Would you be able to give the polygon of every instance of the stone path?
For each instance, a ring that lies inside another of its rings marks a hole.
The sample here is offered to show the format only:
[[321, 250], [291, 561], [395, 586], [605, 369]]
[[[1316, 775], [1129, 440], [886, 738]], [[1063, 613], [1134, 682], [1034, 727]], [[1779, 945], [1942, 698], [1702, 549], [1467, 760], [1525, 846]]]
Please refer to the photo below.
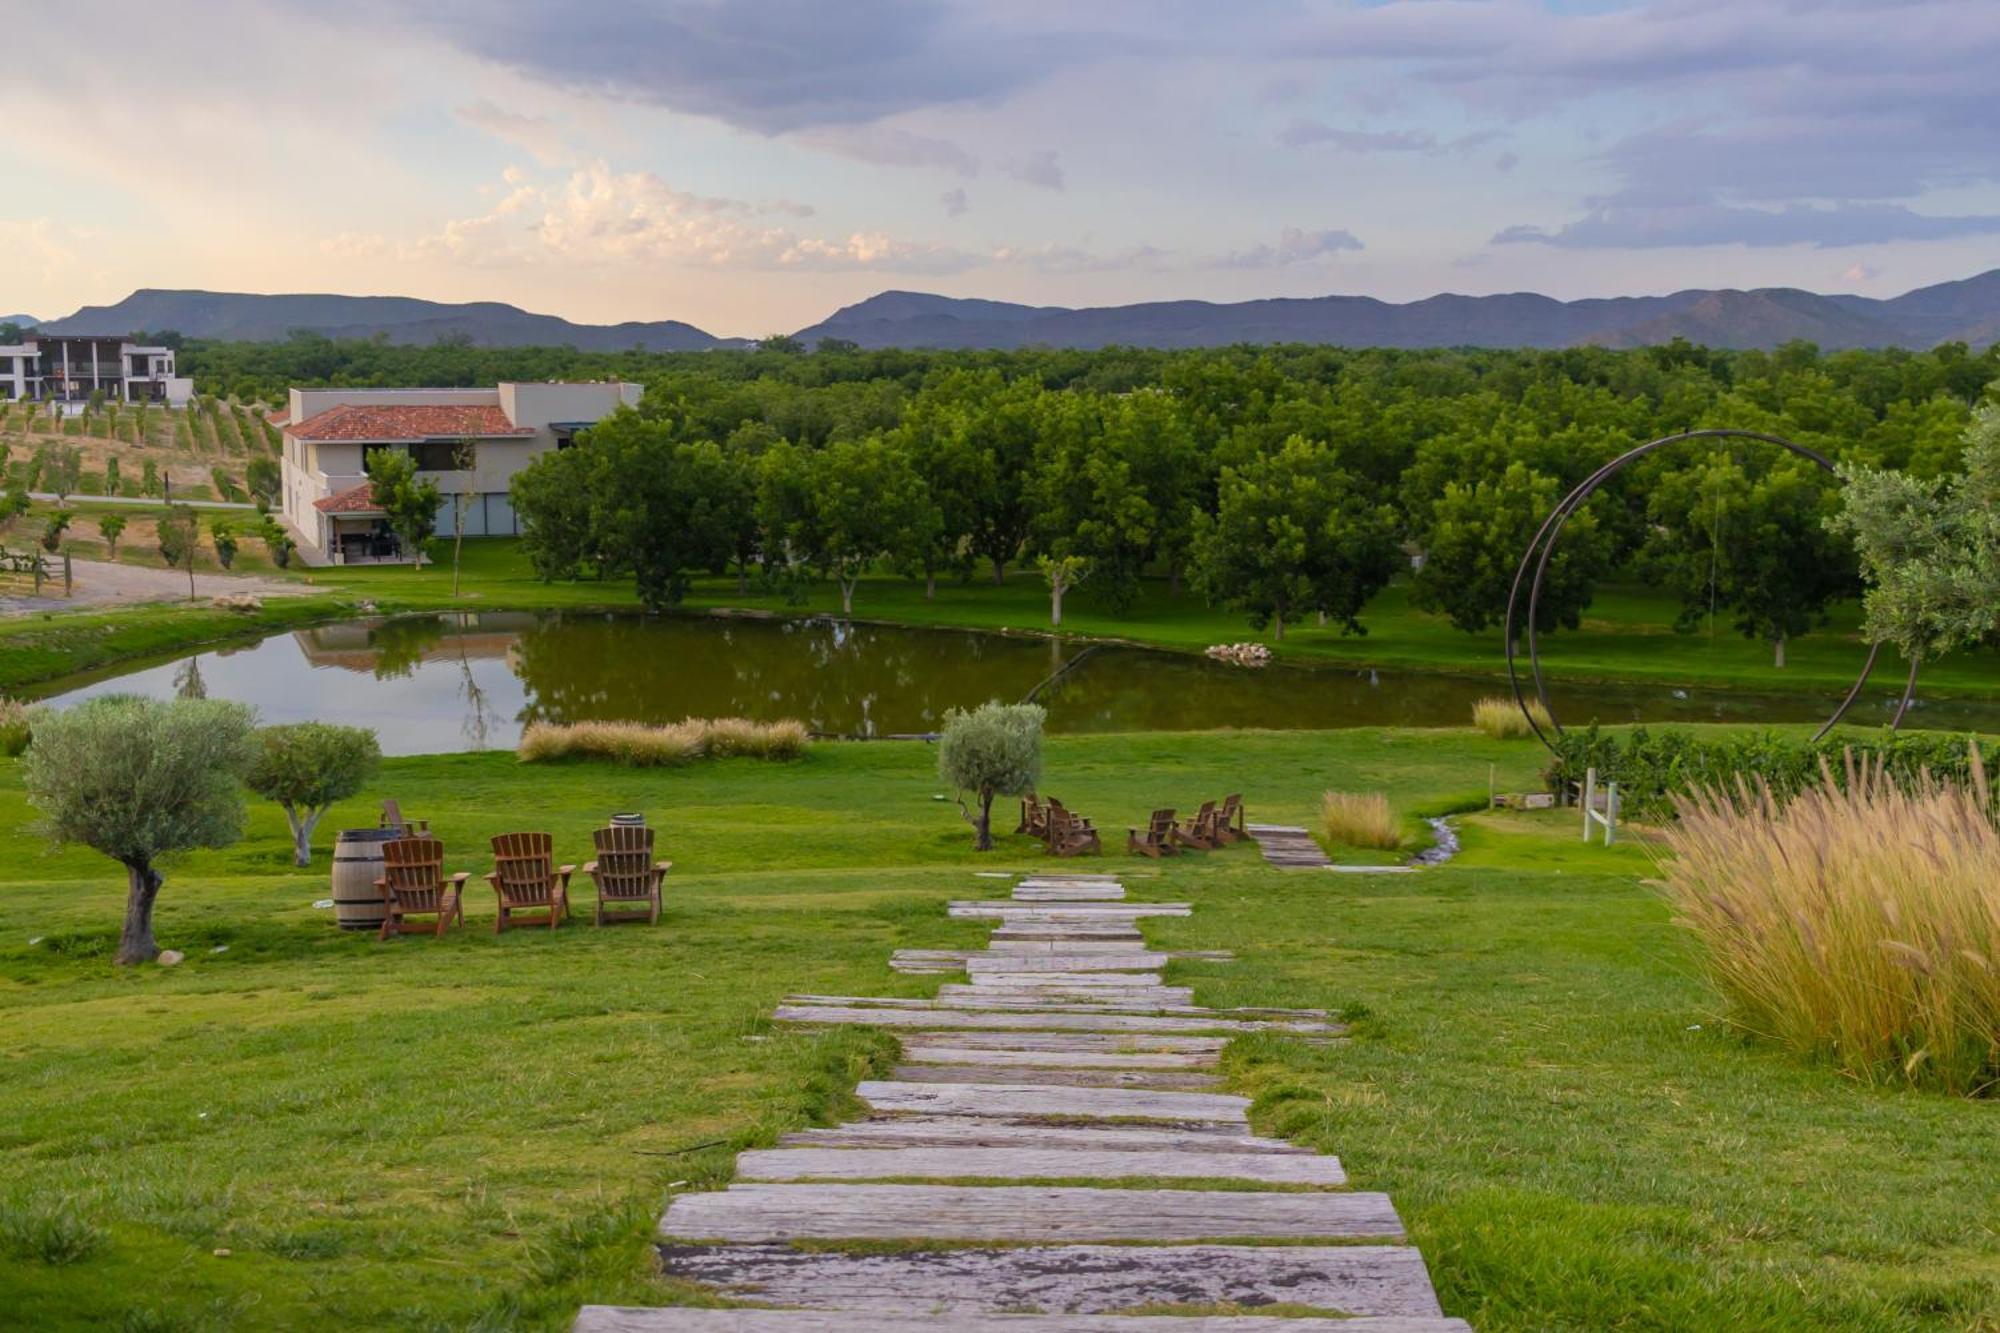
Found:
[[[1189, 914], [1188, 904], [1125, 902], [1123, 885], [1111, 875], [1034, 875], [1016, 885], [1011, 899], [952, 902], [950, 914], [998, 922], [985, 951], [898, 951], [899, 971], [964, 974], [933, 999], [790, 995], [777, 1015], [790, 1023], [889, 1025], [903, 1038], [903, 1061], [891, 1079], [861, 1083], [866, 1120], [786, 1135], [776, 1148], [743, 1153], [728, 1189], [675, 1197], [660, 1224], [662, 1271], [760, 1309], [585, 1307], [574, 1326], [581, 1333], [858, 1333], [953, 1329], [985, 1333], [1464, 1333], [1465, 1322], [1442, 1317], [1424, 1265], [1385, 1194], [1351, 1189], [1339, 1160], [1250, 1132], [1246, 1099], [1220, 1092], [1219, 1053], [1233, 1034], [1267, 1029], [1332, 1041], [1342, 1029], [1315, 1009], [1205, 1009], [1160, 976], [1171, 955], [1147, 948], [1136, 922], [1148, 916]], [[1312, 1312], [1292, 1318], [1255, 1315], [1274, 1303]], [[1170, 1313], [1220, 1307], [1250, 1314]]]
[[1331, 864], [1329, 858], [1304, 827], [1252, 823], [1247, 826], [1249, 834], [1258, 845], [1266, 861], [1280, 868], [1291, 869], [1324, 867]]

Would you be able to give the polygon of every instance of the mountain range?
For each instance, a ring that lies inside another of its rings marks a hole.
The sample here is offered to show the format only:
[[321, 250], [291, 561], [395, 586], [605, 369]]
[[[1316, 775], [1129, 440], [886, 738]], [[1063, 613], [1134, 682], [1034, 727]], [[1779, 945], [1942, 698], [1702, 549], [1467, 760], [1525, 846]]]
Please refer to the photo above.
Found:
[[[809, 345], [833, 337], [871, 348], [1092, 348], [1114, 345], [1172, 348], [1282, 342], [1411, 348], [1466, 346], [1555, 348], [1581, 345], [1636, 347], [1684, 338], [1708, 346], [1763, 349], [1802, 339], [1828, 349], [1895, 346], [1921, 348], [1956, 340], [1982, 347], [2000, 340], [2000, 269], [1883, 299], [1785, 288], [1688, 290], [1664, 296], [1558, 300], [1531, 292], [1477, 297], [1447, 294], [1401, 304], [1353, 295], [1230, 302], [1174, 301], [1088, 308], [1046, 307], [891, 290], [844, 308], [794, 335]], [[458, 337], [485, 346], [569, 345], [584, 350], [696, 350], [750, 345], [673, 320], [602, 325], [581, 324], [497, 302], [448, 304], [403, 297], [254, 294], [142, 289], [114, 305], [90, 307], [40, 326], [50, 334], [176, 330], [191, 337], [269, 341], [302, 329], [331, 337], [381, 336], [405, 345]]]

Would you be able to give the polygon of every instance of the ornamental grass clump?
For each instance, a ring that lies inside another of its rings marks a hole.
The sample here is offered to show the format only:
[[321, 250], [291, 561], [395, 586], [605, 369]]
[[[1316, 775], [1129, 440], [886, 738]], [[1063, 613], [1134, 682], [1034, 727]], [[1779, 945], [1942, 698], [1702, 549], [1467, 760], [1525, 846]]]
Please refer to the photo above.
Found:
[[1402, 833], [1385, 793], [1354, 793], [1327, 791], [1324, 797], [1321, 828], [1330, 841], [1355, 848], [1394, 849], [1402, 844]]
[[0, 756], [13, 757], [20, 755], [28, 746], [31, 735], [31, 725], [28, 708], [19, 700], [0, 698]]
[[[1473, 706], [1472, 715], [1474, 726], [1492, 739], [1517, 739], [1530, 737], [1533, 732], [1526, 717], [1513, 699], [1501, 695], [1478, 699]], [[1536, 699], [1527, 702], [1535, 721], [1546, 732], [1552, 729], [1552, 720], [1546, 708]]]
[[1901, 1083], [1963, 1095], [1992, 1096], [2000, 1085], [2000, 840], [1984, 772], [1975, 748], [1968, 786], [1924, 776], [1899, 781], [1878, 764], [1849, 760], [1841, 782], [1827, 765], [1819, 782], [1781, 805], [1768, 789], [1738, 782], [1733, 793], [1709, 786], [1677, 800], [1679, 820], [1663, 832], [1673, 858], [1664, 863], [1660, 888], [1698, 943], [1702, 967], [1726, 1001], [1736, 1026], [1872, 1084]]
[[809, 743], [810, 735], [804, 724], [790, 719], [766, 723], [737, 718], [711, 720], [692, 718], [669, 724], [605, 721], [566, 723], [532, 722], [525, 728], [516, 752], [524, 763], [579, 759], [598, 759], [635, 767], [680, 765], [704, 758], [741, 756], [783, 761], [800, 757]]

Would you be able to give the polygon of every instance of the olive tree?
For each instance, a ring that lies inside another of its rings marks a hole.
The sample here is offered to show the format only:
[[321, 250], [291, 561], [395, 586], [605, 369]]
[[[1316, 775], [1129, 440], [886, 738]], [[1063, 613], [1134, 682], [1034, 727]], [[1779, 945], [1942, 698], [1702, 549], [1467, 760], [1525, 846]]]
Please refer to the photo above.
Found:
[[373, 771], [381, 756], [375, 732], [370, 729], [317, 722], [262, 727], [255, 736], [255, 754], [244, 780], [252, 792], [282, 806], [293, 836], [295, 865], [303, 867], [311, 863], [311, 835], [330, 806], [357, 793]]
[[156, 862], [185, 849], [230, 846], [240, 837], [245, 814], [241, 778], [250, 761], [254, 715], [246, 705], [224, 701], [196, 700], [159, 701], [115, 694], [36, 716], [30, 748], [22, 763], [28, 800], [42, 813], [41, 828], [57, 846], [81, 843], [120, 862], [128, 872], [128, 899], [116, 960], [121, 966], [148, 961], [160, 954], [153, 935], [153, 907], [163, 881]]
[[[938, 760], [940, 777], [956, 789], [960, 811], [976, 831], [976, 850], [991, 850], [991, 807], [997, 795], [1019, 796], [1033, 790], [1040, 778], [1042, 730], [1046, 711], [1038, 705], [990, 702], [970, 711], [954, 709], [946, 713], [939, 743]], [[967, 807], [965, 797], [970, 791], [977, 801], [977, 813]]]

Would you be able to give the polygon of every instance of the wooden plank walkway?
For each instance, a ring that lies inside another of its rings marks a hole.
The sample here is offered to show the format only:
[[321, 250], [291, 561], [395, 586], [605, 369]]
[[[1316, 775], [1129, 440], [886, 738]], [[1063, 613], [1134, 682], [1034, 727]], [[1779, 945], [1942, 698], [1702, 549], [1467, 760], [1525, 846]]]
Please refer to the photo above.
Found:
[[1329, 866], [1332, 862], [1304, 827], [1252, 823], [1246, 827], [1267, 862], [1282, 869], [1314, 869]]
[[[675, 1196], [659, 1224], [663, 1273], [765, 1309], [583, 1309], [574, 1328], [587, 1333], [1241, 1333], [1469, 1333], [1465, 1322], [1442, 1317], [1423, 1262], [1386, 1195], [1351, 1188], [1340, 1160], [1250, 1132], [1247, 1099], [1220, 1091], [1221, 1049], [1241, 1032], [1274, 1032], [1320, 1043], [1339, 1039], [1342, 1028], [1317, 1009], [1208, 1009], [1162, 975], [1175, 956], [1147, 948], [1137, 923], [1148, 916], [1189, 914], [1187, 903], [1129, 903], [1116, 876], [1035, 874], [1019, 882], [1011, 900], [953, 901], [949, 913], [997, 923], [986, 950], [899, 950], [892, 965], [901, 971], [957, 975], [932, 999], [792, 994], [776, 1011], [783, 1022], [892, 1027], [905, 1041], [894, 1077], [859, 1084], [866, 1119], [784, 1135], [777, 1147], [740, 1154], [736, 1182], [723, 1190]], [[1137, 1309], [1256, 1308], [1283, 1303], [1298, 1316], [1133, 1314]]]

